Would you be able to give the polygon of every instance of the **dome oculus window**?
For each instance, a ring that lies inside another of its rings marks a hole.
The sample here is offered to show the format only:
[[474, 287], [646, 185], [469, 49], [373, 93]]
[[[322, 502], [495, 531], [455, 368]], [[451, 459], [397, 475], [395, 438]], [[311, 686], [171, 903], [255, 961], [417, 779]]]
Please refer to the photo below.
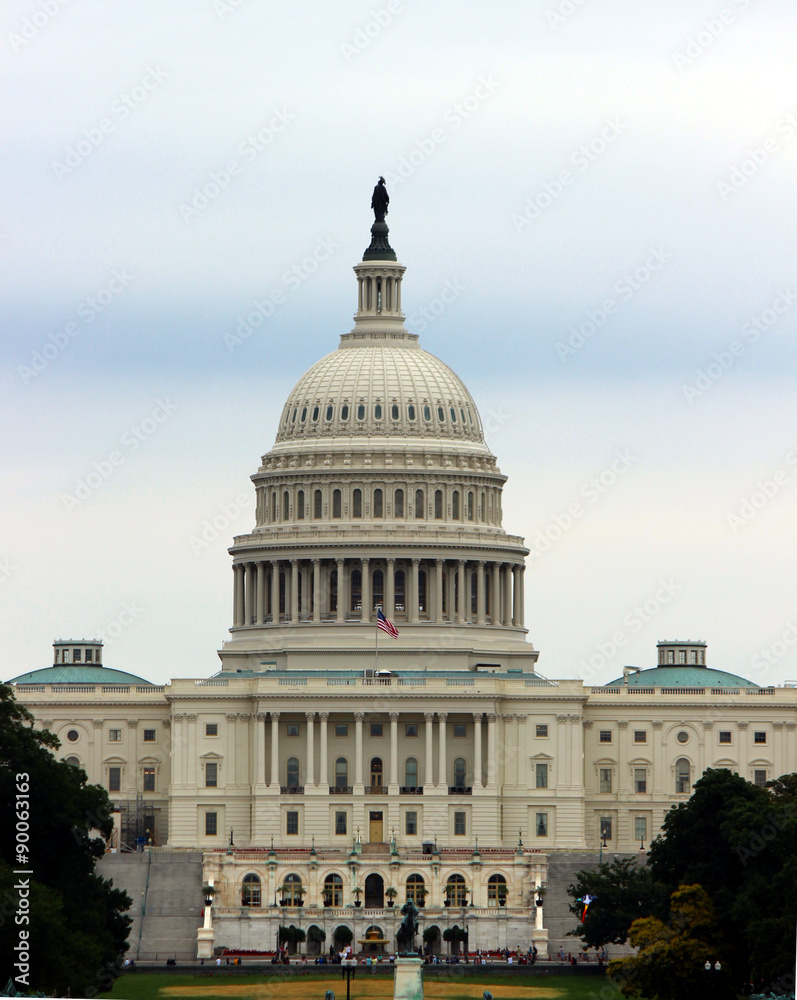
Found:
[[79, 734], [77, 730], [72, 729], [67, 732], [67, 737], [68, 741], [72, 742], [76, 742], [79, 738]]
[[291, 420], [293, 424], [294, 423], [296, 422], [297, 412], [298, 412], [297, 408], [294, 408]]
[[301, 421], [303, 424], [306, 420], [307, 414], [307, 407], [303, 407], [302, 409], [301, 416]]
[[443, 423], [445, 419], [445, 415], [442, 406], [438, 406], [437, 410], [439, 422]]
[[456, 424], [457, 420], [456, 412], [454, 407], [450, 407], [450, 414], [452, 423]]
[[357, 408], [357, 420], [364, 420], [366, 412], [365, 405], [360, 403]]
[[689, 736], [686, 731], [680, 731], [677, 735], [677, 741], [682, 744], [688, 742]]
[[408, 407], [408, 419], [413, 422], [416, 418], [416, 411], [414, 405], [410, 404]]
[[333, 406], [328, 404], [326, 411], [325, 418], [327, 422], [331, 421], [333, 418]]
[[382, 420], [382, 405], [378, 403], [374, 407], [374, 416], [375, 420]]
[[399, 420], [399, 409], [398, 405], [394, 403], [391, 407], [391, 419], [395, 421]]
[[345, 421], [348, 420], [349, 414], [349, 406], [346, 404], [344, 404], [341, 409], [341, 420]]
[[312, 421], [317, 422], [319, 418], [319, 408], [316, 404], [313, 409], [312, 414]]
[[423, 408], [423, 415], [425, 421], [430, 422], [432, 418], [431, 413], [431, 408], [426, 404]]

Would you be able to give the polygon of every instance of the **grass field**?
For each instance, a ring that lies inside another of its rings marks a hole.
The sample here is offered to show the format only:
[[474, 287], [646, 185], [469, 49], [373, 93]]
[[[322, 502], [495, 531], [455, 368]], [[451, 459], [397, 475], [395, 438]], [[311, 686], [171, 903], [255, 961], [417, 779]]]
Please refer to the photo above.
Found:
[[[339, 972], [315, 976], [225, 975], [188, 976], [141, 973], [124, 975], [116, 982], [112, 991], [101, 996], [110, 1000], [317, 1000], [322, 1000], [327, 989], [333, 990], [338, 1000], [346, 998], [346, 985]], [[439, 976], [424, 978], [424, 1000], [482, 1000], [483, 992], [488, 988], [496, 1000], [620, 1000], [620, 994], [608, 980], [591, 977], [555, 976], [511, 977], [472, 974], [453, 978]], [[393, 977], [372, 977], [364, 970], [351, 981], [351, 1000], [393, 1000]]]

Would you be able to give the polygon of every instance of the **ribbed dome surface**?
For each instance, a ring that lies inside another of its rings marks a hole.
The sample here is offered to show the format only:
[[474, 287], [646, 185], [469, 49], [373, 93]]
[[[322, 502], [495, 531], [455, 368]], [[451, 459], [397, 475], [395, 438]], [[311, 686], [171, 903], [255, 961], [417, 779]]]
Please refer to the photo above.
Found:
[[95, 664], [61, 664], [24, 673], [8, 680], [7, 684], [54, 684], [58, 683], [73, 684], [117, 684], [151, 686], [151, 682], [136, 675]]
[[706, 667], [694, 666], [660, 666], [630, 675], [626, 678], [619, 678], [605, 685], [606, 687], [625, 686], [635, 687], [696, 688], [740, 688], [744, 687], [757, 688], [756, 684], [737, 675]]
[[369, 436], [423, 437], [484, 443], [480, 418], [472, 397], [456, 374], [438, 358], [419, 348], [414, 340], [386, 344], [377, 340], [366, 339], [355, 346], [346, 343], [319, 361], [302, 376], [290, 394], [281, 418], [276, 442], [343, 436]]

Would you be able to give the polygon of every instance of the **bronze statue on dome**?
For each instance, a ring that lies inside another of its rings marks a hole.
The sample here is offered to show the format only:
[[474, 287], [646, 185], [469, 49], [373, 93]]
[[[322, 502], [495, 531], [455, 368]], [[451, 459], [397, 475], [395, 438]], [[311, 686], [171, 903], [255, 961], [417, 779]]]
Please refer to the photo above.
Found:
[[380, 176], [378, 182], [373, 191], [371, 206], [374, 211], [376, 222], [384, 222], [388, 210], [389, 200], [384, 177]]

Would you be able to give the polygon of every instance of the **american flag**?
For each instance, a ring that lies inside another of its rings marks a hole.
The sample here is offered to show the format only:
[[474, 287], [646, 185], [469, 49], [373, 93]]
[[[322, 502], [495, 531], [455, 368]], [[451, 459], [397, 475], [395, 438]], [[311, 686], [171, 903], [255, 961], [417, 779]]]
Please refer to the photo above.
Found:
[[399, 632], [393, 623], [385, 617], [381, 610], [378, 610], [377, 615], [377, 627], [386, 632], [394, 638], [398, 638]]

